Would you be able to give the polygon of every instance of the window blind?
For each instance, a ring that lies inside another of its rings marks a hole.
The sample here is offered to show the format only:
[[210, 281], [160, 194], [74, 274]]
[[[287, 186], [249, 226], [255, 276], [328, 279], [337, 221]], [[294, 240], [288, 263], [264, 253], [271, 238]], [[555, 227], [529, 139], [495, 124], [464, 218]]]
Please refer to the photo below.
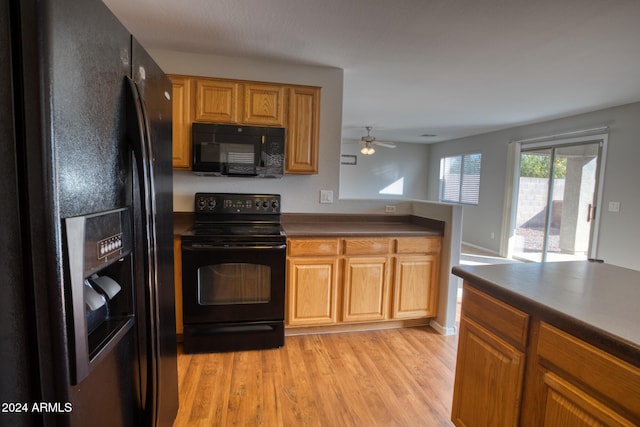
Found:
[[440, 200], [446, 202], [460, 203], [477, 205], [479, 201], [480, 175], [481, 165], [481, 153], [474, 153], [465, 155], [446, 157], [441, 159], [441, 185]]

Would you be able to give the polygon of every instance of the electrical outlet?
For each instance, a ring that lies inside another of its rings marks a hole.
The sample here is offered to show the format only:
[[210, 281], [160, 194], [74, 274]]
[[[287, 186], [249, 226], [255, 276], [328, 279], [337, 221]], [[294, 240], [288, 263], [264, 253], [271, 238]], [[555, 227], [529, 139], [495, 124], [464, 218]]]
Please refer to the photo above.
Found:
[[385, 208], [385, 213], [396, 213], [396, 206], [394, 205], [386, 205]]
[[610, 201], [608, 207], [608, 211], [611, 212], [619, 212], [620, 210], [620, 202], [616, 202]]
[[333, 203], [333, 191], [331, 190], [320, 190], [320, 203], [323, 204], [329, 204]]

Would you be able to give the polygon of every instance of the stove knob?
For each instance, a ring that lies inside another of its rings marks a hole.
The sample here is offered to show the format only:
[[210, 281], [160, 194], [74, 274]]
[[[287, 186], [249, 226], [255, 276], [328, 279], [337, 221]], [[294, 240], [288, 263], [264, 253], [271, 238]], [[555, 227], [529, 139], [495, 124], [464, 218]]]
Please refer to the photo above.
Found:
[[216, 203], [215, 199], [209, 199], [208, 203], [207, 204], [209, 209], [211, 210], [215, 208], [216, 207]]
[[263, 207], [266, 208], [268, 208], [269, 204], [268, 201], [264, 201], [263, 203]]
[[279, 204], [280, 203], [276, 200], [273, 200], [271, 203], [271, 207], [275, 209], [278, 208]]
[[205, 208], [206, 204], [205, 200], [202, 198], [201, 197], [198, 201], [198, 208], [202, 210], [203, 209]]

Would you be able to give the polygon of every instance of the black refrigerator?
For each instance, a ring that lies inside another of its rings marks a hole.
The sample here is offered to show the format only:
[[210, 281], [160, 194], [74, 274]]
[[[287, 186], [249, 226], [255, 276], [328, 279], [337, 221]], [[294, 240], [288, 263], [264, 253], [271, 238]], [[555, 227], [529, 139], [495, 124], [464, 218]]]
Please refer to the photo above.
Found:
[[23, 426], [159, 426], [172, 424], [178, 409], [173, 252], [171, 124], [171, 84], [164, 73], [100, 0], [10, 0], [0, 2], [0, 383], [0, 425]]

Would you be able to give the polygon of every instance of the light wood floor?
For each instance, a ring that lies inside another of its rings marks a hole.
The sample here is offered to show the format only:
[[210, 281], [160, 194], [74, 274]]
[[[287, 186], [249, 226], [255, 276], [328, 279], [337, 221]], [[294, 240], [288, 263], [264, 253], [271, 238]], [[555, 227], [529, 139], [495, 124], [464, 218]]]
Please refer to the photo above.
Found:
[[427, 327], [397, 329], [364, 332], [287, 336], [284, 348], [258, 351], [188, 355], [180, 353], [178, 359], [180, 409], [174, 426], [284, 426], [288, 427], [309, 426], [345, 427], [350, 426], [451, 426], [450, 415], [457, 342], [457, 336], [442, 336]]

